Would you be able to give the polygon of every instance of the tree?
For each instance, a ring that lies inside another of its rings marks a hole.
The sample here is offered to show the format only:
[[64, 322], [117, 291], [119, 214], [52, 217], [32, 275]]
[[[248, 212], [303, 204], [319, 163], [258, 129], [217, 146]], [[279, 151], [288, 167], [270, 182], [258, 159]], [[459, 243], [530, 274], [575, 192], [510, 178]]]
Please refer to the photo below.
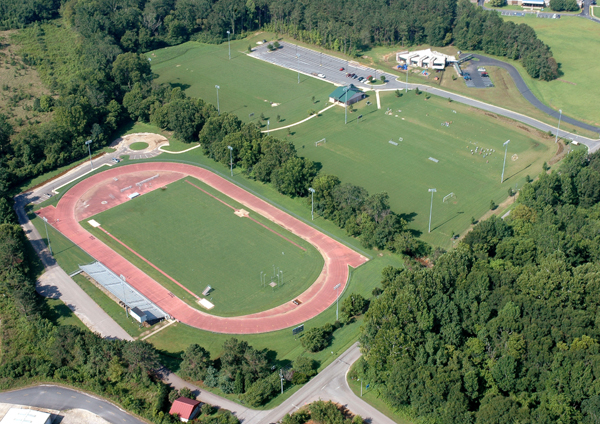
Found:
[[116, 83], [121, 86], [125, 86], [130, 89], [136, 82], [143, 83], [151, 82], [152, 74], [149, 61], [143, 55], [129, 52], [118, 55], [112, 66], [112, 75]]
[[364, 313], [368, 307], [368, 300], [359, 294], [353, 293], [346, 297], [342, 303], [341, 311], [345, 316], [349, 318], [353, 317], [358, 316]]
[[304, 158], [292, 157], [282, 164], [282, 166], [274, 171], [272, 177], [274, 186], [280, 193], [288, 195], [292, 197], [301, 196], [306, 196], [310, 184], [317, 173], [314, 163]]
[[279, 43], [277, 42], [279, 41], [275, 41], [273, 44], [274, 49], [279, 49], [281, 47]]
[[330, 336], [332, 331], [331, 325], [327, 325], [323, 327], [312, 328], [306, 331], [301, 339], [301, 344], [307, 351], [312, 353], [320, 351], [324, 349], [328, 345]]
[[184, 378], [188, 378], [192, 380], [199, 381], [205, 378], [208, 367], [212, 365], [212, 361], [210, 359], [210, 353], [202, 347], [196, 344], [190, 344], [182, 355], [182, 361], [180, 367], [181, 374]]
[[490, 0], [489, 4], [490, 4], [491, 7], [502, 7], [506, 5], [508, 1], [504, 0]]
[[386, 82], [386, 78], [385, 75], [381, 75], [380, 79], [382, 83], [385, 83]]
[[491, 200], [490, 203], [490, 210], [494, 210], [498, 207], [496, 203], [495, 204], [494, 200]]
[[152, 345], [144, 341], [136, 340], [137, 341], [130, 342], [126, 344], [123, 350], [123, 358], [128, 362], [130, 370], [137, 368], [147, 373], [151, 373], [159, 367], [158, 354]]

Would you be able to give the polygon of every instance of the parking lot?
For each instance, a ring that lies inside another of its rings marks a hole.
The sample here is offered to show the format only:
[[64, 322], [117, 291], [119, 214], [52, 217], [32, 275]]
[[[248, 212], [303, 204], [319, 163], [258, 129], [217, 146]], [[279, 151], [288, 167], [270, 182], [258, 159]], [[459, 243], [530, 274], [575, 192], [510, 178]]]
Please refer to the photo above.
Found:
[[[366, 80], [359, 81], [359, 77], [365, 78], [372, 76], [379, 81], [381, 75], [385, 75], [387, 80], [390, 76], [383, 71], [361, 65], [355, 62], [345, 60], [286, 42], [280, 42], [280, 48], [270, 53], [267, 47], [268, 43], [256, 46], [250, 55], [273, 64], [293, 70], [312, 77], [318, 77], [338, 85], [346, 85], [350, 83], [362, 89], [373, 87], [369, 84], [365, 84]], [[398, 83], [394, 78], [386, 83], [385, 88], [404, 88], [404, 84]], [[356, 74], [356, 78], [348, 78], [346, 74]], [[301, 79], [307, 77], [301, 75]]]
[[[489, 77], [482, 76], [488, 72], [484, 68], [480, 68], [476, 62], [470, 62], [472, 63], [463, 70], [463, 75], [468, 74], [470, 77], [470, 79], [465, 79], [466, 87], [477, 88], [487, 88], [494, 87], [494, 85]], [[479, 69], [483, 69], [483, 71], [477, 70]]]

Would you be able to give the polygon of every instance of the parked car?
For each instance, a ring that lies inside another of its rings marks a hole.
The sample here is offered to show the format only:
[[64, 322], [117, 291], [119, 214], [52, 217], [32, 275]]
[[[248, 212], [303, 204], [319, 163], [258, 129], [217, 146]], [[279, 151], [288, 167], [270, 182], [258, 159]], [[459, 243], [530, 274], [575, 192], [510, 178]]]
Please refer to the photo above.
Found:
[[321, 78], [325, 78], [327, 77], [323, 74], [321, 73], [320, 72], [317, 76]]
[[477, 69], [479, 72], [484, 72], [487, 70], [485, 68], [481, 67]]
[[112, 158], [112, 161], [115, 163], [119, 163], [120, 161], [120, 159], [118, 158]]
[[362, 81], [364, 78], [363, 77], [359, 77], [358, 80], [358, 81]]
[[338, 70], [343, 71], [344, 71], [344, 69], [346, 68], [342, 67]]
[[353, 76], [353, 79], [356, 79], [358, 77], [355, 73]]
[[486, 72], [482, 72], [481, 75], [483, 77], [489, 78], [489, 74]]

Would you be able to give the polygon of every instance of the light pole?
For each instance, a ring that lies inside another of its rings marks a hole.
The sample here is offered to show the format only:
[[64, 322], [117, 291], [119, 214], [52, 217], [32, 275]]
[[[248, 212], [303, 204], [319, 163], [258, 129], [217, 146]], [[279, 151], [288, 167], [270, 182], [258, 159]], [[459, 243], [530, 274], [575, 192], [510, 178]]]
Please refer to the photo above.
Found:
[[268, 119], [267, 124], [267, 134], [269, 131], [270, 119], [269, 121]]
[[231, 58], [230, 41], [230, 32], [228, 29], [227, 33], [228, 37], [228, 43], [229, 57], [229, 61]]
[[433, 195], [437, 190], [434, 188], [430, 189], [429, 188], [429, 192], [431, 193], [431, 200], [430, 211], [429, 224], [429, 228], [428, 232], [430, 233], [431, 231], [431, 227], [432, 209], [433, 199]]
[[555, 139], [555, 143], [557, 143], [558, 133], [560, 128], [560, 124], [562, 115], [562, 110], [559, 110], [559, 117], [557, 130]]
[[298, 84], [300, 83], [299, 68], [299, 56], [300, 55], [296, 54], [297, 59], [298, 75]]
[[49, 237], [47, 227], [47, 219], [48, 218], [44, 217], [42, 218], [45, 224], [45, 228], [47, 236], [48, 246], [50, 253], [52, 256], [52, 252]]
[[507, 140], [504, 144], [503, 142], [503, 146], [505, 146], [505, 153], [503, 167], [501, 179], [501, 183], [503, 183], [503, 182], [505, 167], [507, 152], [507, 147], [510, 141], [511, 140]]
[[215, 85], [215, 86], [217, 93], [217, 102], [218, 114], [220, 115], [219, 97], [219, 91], [220, 87], [219, 85]]
[[408, 71], [409, 73], [408, 66], [408, 61], [406, 64], [406, 78], [405, 93], [407, 93], [408, 87]]
[[314, 189], [311, 187], [308, 189], [311, 194], [311, 220], [314, 220], [314, 197], [315, 189]]
[[231, 177], [233, 177], [232, 164], [232, 152], [233, 148], [231, 146], [227, 146], [230, 152], [230, 163]]
[[347, 111], [348, 105], [347, 103], [348, 99], [347, 99], [349, 87], [344, 87], [344, 91], [346, 96], [345, 105], [345, 124], [347, 124]]
[[334, 288], [334, 289], [336, 292], [336, 321], [340, 320], [339, 319], [338, 317], [339, 307], [339, 297], [337, 291], [340, 287], [342, 285], [338, 283]]
[[94, 141], [90, 139], [85, 142], [85, 146], [86, 144], [88, 147], [89, 156], [90, 160], [91, 168], [93, 171], [93, 164], [91, 156], [91, 153], [90, 144]]

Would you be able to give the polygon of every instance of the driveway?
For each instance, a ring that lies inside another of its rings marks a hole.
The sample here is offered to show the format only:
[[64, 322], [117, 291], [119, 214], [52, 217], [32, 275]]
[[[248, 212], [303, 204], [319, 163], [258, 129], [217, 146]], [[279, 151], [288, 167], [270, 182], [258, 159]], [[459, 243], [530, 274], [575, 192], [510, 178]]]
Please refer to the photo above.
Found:
[[128, 413], [106, 400], [70, 389], [58, 386], [50, 385], [42, 385], [38, 386], [9, 392], [0, 393], [0, 402], [5, 403], [31, 406], [56, 410], [79, 409], [84, 409], [93, 413], [114, 424], [146, 424], [146, 422], [139, 419]]

